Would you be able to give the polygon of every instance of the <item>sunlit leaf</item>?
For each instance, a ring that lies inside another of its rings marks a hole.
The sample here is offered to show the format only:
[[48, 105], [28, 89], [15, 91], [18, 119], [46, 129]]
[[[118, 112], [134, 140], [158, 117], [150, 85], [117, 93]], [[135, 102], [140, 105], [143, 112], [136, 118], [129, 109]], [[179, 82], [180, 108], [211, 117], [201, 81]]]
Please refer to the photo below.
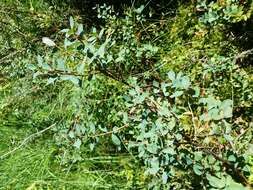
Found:
[[194, 164], [193, 167], [194, 173], [197, 175], [202, 175], [202, 171], [203, 167], [202, 166], [198, 164]]
[[114, 134], [111, 135], [112, 141], [115, 145], [119, 146], [121, 143], [120, 139]]
[[162, 180], [163, 184], [166, 184], [168, 180], [168, 174], [165, 172], [163, 172], [162, 176]]
[[80, 147], [82, 143], [80, 139], [78, 139], [80, 138], [76, 139], [76, 141], [75, 141], [73, 146], [77, 148], [78, 149], [80, 149]]
[[173, 71], [169, 71], [167, 74], [169, 79], [172, 81], [176, 80], [175, 79], [175, 72]]
[[181, 96], [183, 93], [183, 91], [177, 91], [175, 92], [169, 97], [174, 98]]
[[72, 16], [70, 16], [69, 21], [69, 22], [71, 29], [74, 27], [74, 20]]
[[78, 26], [78, 30], [77, 30], [76, 34], [79, 35], [83, 32], [83, 24], [79, 24]]
[[42, 42], [48, 46], [52, 47], [57, 45], [55, 43], [55, 42], [49, 38], [47, 37], [43, 37], [42, 40]]

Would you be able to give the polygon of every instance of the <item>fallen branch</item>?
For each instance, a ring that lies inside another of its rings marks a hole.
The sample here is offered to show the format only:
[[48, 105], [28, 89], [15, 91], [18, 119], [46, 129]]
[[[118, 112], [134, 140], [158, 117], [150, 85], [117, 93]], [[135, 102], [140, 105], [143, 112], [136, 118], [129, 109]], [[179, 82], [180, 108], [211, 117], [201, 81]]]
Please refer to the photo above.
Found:
[[22, 141], [19, 145], [19, 146], [16, 147], [10, 151], [0, 156], [0, 160], [5, 158], [21, 148], [32, 139], [35, 137], [40, 135], [52, 128], [57, 124], [55, 123], [53, 124], [48, 127], [29, 136]]
[[233, 63], [236, 63], [238, 59], [244, 58], [245, 57], [251, 54], [253, 54], [253, 49], [249, 49], [251, 50], [244, 51], [234, 57]]

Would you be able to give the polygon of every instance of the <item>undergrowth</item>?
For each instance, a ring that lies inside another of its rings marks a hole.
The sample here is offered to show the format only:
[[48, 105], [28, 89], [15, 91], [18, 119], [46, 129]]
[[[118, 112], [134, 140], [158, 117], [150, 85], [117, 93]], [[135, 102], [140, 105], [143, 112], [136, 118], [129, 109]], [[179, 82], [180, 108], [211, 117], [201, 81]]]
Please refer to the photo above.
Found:
[[92, 12], [98, 12], [94, 23], [80, 23], [90, 15], [84, 15], [70, 1], [20, 0], [8, 0], [0, 3], [1, 32], [0, 37], [0, 70], [0, 189], [184, 189], [238, 189], [243, 190], [252, 188], [253, 151], [252, 142], [253, 87], [252, 66], [252, 58], [253, 50], [243, 46], [248, 40], [235, 26], [246, 28], [244, 23], [251, 25], [253, 5], [251, 1], [226, 0], [222, 1], [178, 1], [174, 4], [155, 3], [147, 1], [135, 1], [118, 9], [109, 4], [97, 5]]
[[[112, 155], [104, 154], [96, 155], [89, 153], [83, 155], [85, 159], [77, 164], [71, 164], [60, 166], [56, 157], [58, 149], [55, 145], [50, 134], [45, 134], [27, 143], [13, 154], [4, 159], [1, 160], [0, 167], [0, 189], [6, 190], [23, 189], [35, 190], [50, 189], [99, 189], [127, 189], [131, 186], [141, 187], [141, 184], [135, 184], [136, 182], [132, 175], [137, 171], [133, 170], [131, 164], [132, 160], [129, 155]], [[1, 155], [15, 148], [21, 141], [32, 133], [34, 129], [22, 125], [23, 128], [17, 128], [14, 126], [1, 126], [0, 131], [0, 155]]]

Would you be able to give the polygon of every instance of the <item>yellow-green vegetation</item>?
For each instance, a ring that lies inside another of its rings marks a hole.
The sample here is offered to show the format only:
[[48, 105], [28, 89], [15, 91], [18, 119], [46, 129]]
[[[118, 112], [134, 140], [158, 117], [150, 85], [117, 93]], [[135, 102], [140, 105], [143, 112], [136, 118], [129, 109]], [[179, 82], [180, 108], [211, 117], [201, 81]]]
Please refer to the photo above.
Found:
[[112, 1], [83, 1], [8, 0], [0, 2], [0, 57], [0, 189], [183, 189], [204, 189], [241, 190], [252, 189], [253, 183], [253, 130], [253, 79], [252, 66], [253, 44], [252, 17], [253, 4], [251, 0], [183, 1], [128, 1], [124, 2]]

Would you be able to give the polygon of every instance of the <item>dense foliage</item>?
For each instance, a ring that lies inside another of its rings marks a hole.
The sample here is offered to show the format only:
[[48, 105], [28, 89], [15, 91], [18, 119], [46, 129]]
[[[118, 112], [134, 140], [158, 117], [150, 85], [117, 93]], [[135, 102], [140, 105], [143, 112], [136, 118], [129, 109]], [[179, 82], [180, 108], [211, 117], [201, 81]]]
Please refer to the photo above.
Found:
[[[252, 61], [253, 48], [251, 43], [253, 2], [249, 0], [220, 0], [218, 1], [198, 1], [170, 3], [154, 3], [136, 1], [124, 6], [104, 4], [93, 7], [97, 15], [96, 23], [81, 23], [85, 18], [82, 10], [77, 11], [75, 6], [69, 7], [70, 2], [41, 3], [10, 1], [1, 4], [2, 30], [0, 37], [2, 54], [1, 62], [0, 89], [0, 125], [4, 127], [18, 126], [24, 128], [29, 127], [40, 131], [34, 134], [39, 135], [49, 130], [55, 146], [52, 155], [63, 168], [87, 162], [87, 156], [116, 155], [121, 161], [122, 173], [118, 176], [127, 180], [124, 188], [131, 189], [251, 189], [253, 182], [253, 118], [253, 84]], [[0, 159], [5, 159], [15, 151], [3, 155]], [[7, 19], [5, 10], [13, 10]], [[35, 8], [41, 6], [50, 7], [45, 10]], [[123, 189], [120, 185], [113, 185], [117, 189]], [[15, 31], [11, 38], [9, 31]], [[111, 170], [117, 170], [114, 164]], [[23, 20], [20, 27], [19, 19]], [[31, 189], [37, 188], [36, 183]], [[57, 188], [57, 185], [48, 187]]]

